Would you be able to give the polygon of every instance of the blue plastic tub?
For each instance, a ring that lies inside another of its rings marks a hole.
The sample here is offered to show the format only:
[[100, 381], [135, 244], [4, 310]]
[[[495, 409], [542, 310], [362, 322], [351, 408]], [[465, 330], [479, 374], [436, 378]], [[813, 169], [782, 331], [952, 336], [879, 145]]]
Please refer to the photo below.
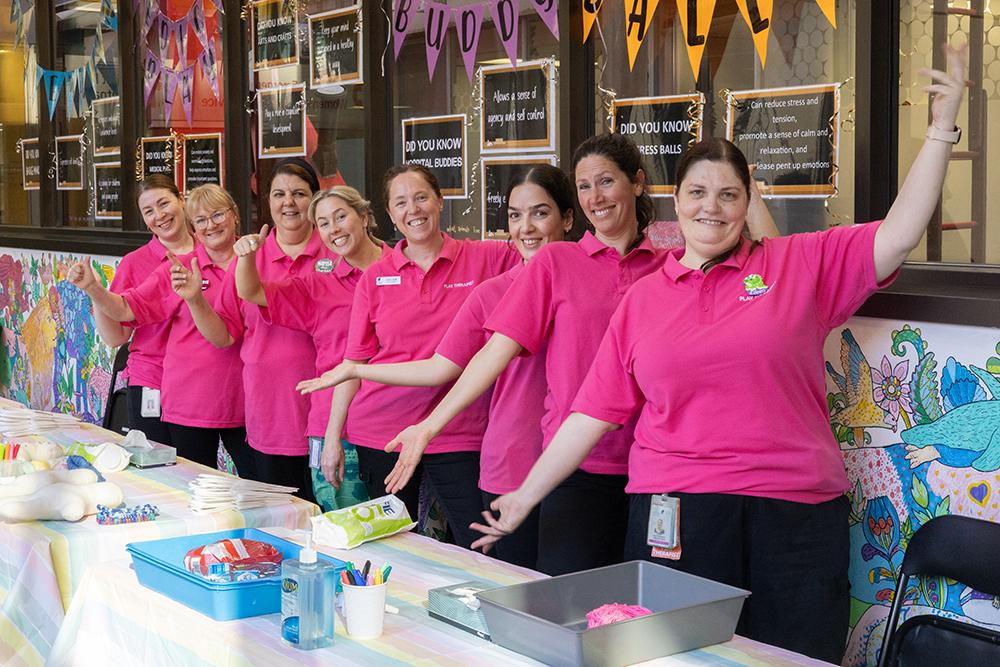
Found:
[[[184, 557], [189, 550], [224, 539], [242, 538], [270, 543], [282, 552], [284, 558], [298, 558], [301, 546], [260, 530], [251, 528], [223, 531], [141, 542], [130, 543], [125, 547], [131, 555], [138, 580], [141, 584], [216, 620], [229, 620], [280, 612], [280, 576], [244, 582], [216, 583], [189, 572], [184, 568]], [[345, 568], [345, 562], [319, 553], [317, 558], [335, 566], [339, 582], [339, 572]]]

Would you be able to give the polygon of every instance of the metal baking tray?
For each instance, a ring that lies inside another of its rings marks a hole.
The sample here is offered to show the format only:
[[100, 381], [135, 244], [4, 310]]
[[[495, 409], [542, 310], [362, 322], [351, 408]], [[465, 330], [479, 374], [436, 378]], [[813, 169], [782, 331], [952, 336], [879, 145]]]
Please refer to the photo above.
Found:
[[[618, 667], [727, 641], [732, 637], [748, 591], [644, 561], [626, 563], [485, 591], [478, 594], [492, 640], [501, 646], [556, 667]], [[606, 603], [638, 604], [650, 609], [653, 614], [587, 630], [586, 613]]]

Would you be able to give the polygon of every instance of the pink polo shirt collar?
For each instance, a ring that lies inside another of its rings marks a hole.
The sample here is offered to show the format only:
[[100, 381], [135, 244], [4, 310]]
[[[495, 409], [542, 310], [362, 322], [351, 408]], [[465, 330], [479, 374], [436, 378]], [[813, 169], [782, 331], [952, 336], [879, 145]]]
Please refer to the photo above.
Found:
[[[460, 245], [457, 241], [444, 232], [440, 232], [444, 242], [440, 252], [434, 263], [442, 259], [453, 262], [457, 255]], [[391, 253], [392, 261], [394, 267], [397, 271], [407, 264], [413, 262], [404, 254], [404, 250], [408, 245], [408, 241], [404, 239], [393, 248]]]
[[[670, 250], [661, 270], [675, 284], [683, 277], [700, 269], [691, 269], [680, 262], [685, 252], [685, 247]], [[743, 268], [750, 254], [752, 242], [744, 237], [741, 237], [740, 243], [736, 250], [725, 260], [717, 265], [732, 267], [739, 270]]]
[[[291, 259], [281, 248], [277, 241], [277, 232], [275, 231], [270, 235], [270, 239], [273, 243], [269, 244], [265, 242], [263, 249], [267, 260], [273, 263], [286, 262]], [[298, 257], [314, 257], [319, 255], [324, 247], [319, 235], [314, 228], [311, 232], [309, 240], [301, 253]]]
[[[594, 234], [588, 230], [578, 242], [578, 244], [584, 251], [587, 255], [592, 257], [603, 252], [610, 252], [619, 255], [616, 249], [598, 240]], [[648, 237], [644, 236], [640, 244], [627, 253], [626, 257], [637, 252], [644, 252], [655, 253], [656, 251]]]

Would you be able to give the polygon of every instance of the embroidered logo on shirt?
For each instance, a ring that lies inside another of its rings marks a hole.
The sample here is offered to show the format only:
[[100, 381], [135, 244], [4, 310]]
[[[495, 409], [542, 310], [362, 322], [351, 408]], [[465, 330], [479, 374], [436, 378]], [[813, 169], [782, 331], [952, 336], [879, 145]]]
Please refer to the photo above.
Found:
[[329, 273], [333, 270], [334, 266], [334, 261], [328, 258], [322, 258], [324, 259], [317, 260], [314, 265], [315, 272], [325, 273]]
[[376, 286], [395, 285], [401, 285], [401, 276], [377, 276], [376, 279]]
[[456, 283], [447, 283], [442, 286], [446, 289], [457, 288], [471, 287], [475, 284], [475, 280], [470, 280], [466, 282]]
[[750, 274], [742, 279], [747, 296], [740, 296], [739, 301], [744, 302], [751, 301], [767, 293], [771, 288], [771, 286], [766, 285], [762, 277], [758, 274]]

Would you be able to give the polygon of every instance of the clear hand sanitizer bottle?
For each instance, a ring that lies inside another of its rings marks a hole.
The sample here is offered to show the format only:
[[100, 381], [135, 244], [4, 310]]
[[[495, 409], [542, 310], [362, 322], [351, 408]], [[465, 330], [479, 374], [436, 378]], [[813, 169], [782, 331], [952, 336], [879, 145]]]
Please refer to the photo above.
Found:
[[281, 599], [281, 638], [283, 642], [301, 649], [310, 650], [332, 645], [334, 637], [334, 621], [335, 569], [333, 565], [317, 560], [311, 532], [307, 536], [306, 546], [301, 549], [299, 559], [286, 559], [282, 564]]

